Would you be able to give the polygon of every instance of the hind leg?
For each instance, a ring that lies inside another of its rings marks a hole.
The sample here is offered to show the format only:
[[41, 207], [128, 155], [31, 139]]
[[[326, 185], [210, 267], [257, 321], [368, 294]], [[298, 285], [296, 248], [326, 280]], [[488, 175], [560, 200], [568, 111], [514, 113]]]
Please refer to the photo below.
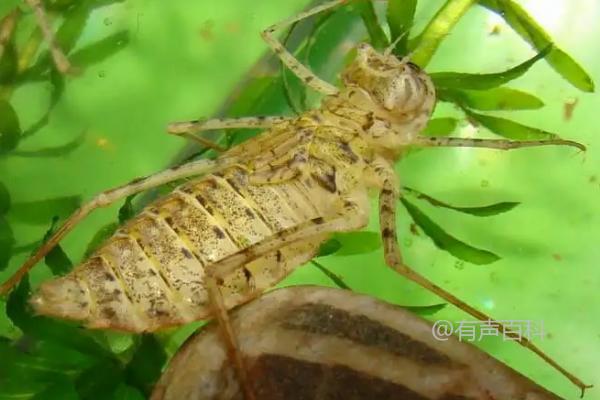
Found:
[[400, 194], [398, 186], [398, 180], [393, 169], [389, 167], [378, 170], [379, 174], [383, 181], [383, 187], [380, 193], [379, 202], [380, 224], [386, 264], [404, 277], [414, 282], [437, 295], [477, 319], [488, 323], [498, 328], [504, 335], [513, 339], [536, 354], [566, 377], [583, 391], [590, 386], [585, 385], [582, 381], [566, 370], [525, 337], [511, 331], [499, 322], [480, 311], [474, 308], [429, 280], [404, 264], [398, 244], [398, 239], [396, 223], [396, 205]]

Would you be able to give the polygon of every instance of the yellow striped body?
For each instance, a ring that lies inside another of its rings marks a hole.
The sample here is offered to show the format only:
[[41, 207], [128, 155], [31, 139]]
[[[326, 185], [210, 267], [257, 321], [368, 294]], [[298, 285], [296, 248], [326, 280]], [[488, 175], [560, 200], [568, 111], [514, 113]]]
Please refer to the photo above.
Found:
[[[239, 160], [236, 164], [186, 183], [167, 196], [146, 207], [138, 216], [132, 219], [90, 257], [66, 276], [43, 284], [31, 302], [40, 314], [82, 321], [89, 327], [117, 329], [136, 332], [150, 331], [206, 318], [212, 314], [206, 286], [206, 274], [216, 277], [227, 309], [249, 300], [277, 283], [295, 268], [311, 259], [328, 235], [328, 230], [308, 230], [305, 236], [292, 243], [281, 240], [282, 235], [291, 228], [303, 229], [306, 224], [337, 219], [336, 230], [355, 230], [365, 221], [359, 219], [351, 226], [344, 223], [351, 204], [357, 205], [353, 209], [366, 217], [369, 213], [367, 195], [371, 188], [381, 188], [383, 183], [377, 162], [383, 160], [389, 164], [399, 157], [403, 148], [426, 124], [435, 104], [434, 86], [425, 73], [390, 56], [380, 55], [371, 48], [362, 46], [356, 60], [344, 73], [345, 86], [338, 93], [324, 98], [321, 108], [307, 112], [295, 119], [281, 122], [262, 134], [224, 153], [221, 158]], [[253, 247], [278, 243], [259, 253], [254, 253]]]
[[[314, 219], [330, 215], [335, 209], [336, 203], [352, 186], [344, 176], [352, 178], [356, 172], [348, 172], [343, 163], [351, 159], [357, 172], [365, 167], [360, 156], [351, 147], [361, 148], [359, 139], [355, 137], [356, 144], [331, 140], [329, 128], [318, 126], [311, 118], [303, 117], [291, 126], [285, 124], [241, 145], [232, 151], [248, 154], [248, 163], [196, 179], [176, 188], [172, 193], [151, 204], [121, 228], [87, 260], [66, 276], [43, 284], [39, 293], [32, 301], [38, 312], [63, 318], [81, 320], [91, 328], [108, 328], [136, 332], [150, 331], [207, 318], [211, 313], [204, 275], [220, 260], [243, 251], [253, 245], [266, 241], [283, 231]], [[328, 235], [322, 234], [298, 243], [292, 243], [239, 267], [225, 277], [221, 287], [226, 307], [231, 308], [253, 298], [285, 277], [296, 267], [310, 260]], [[282, 179], [277, 173], [277, 160], [283, 162], [283, 171], [294, 171], [288, 163], [300, 150], [294, 133], [302, 129], [310, 131], [310, 138], [305, 146], [307, 159], [305, 172]], [[267, 179], [271, 170], [280, 181], [252, 183], [253, 176], [260, 180]], [[280, 143], [284, 143], [282, 154], [269, 154], [264, 150], [277, 148]], [[263, 160], [276, 166], [263, 168]]]

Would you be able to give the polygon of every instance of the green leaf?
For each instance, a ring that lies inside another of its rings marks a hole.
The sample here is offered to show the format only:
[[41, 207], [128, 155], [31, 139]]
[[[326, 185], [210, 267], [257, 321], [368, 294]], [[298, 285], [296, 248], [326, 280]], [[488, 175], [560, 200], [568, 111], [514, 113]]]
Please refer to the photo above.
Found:
[[79, 0], [74, 7], [70, 8], [64, 15], [64, 21], [56, 32], [56, 40], [58, 45], [65, 54], [69, 54], [74, 47], [82, 34], [89, 17], [91, 11], [87, 0]]
[[14, 247], [15, 242], [12, 230], [10, 226], [4, 217], [0, 215], [0, 272], [6, 269], [11, 258], [13, 253]]
[[110, 5], [117, 3], [122, 3], [126, 0], [91, 0], [91, 2], [90, 6], [96, 8], [104, 7]]
[[345, 256], [369, 253], [379, 249], [382, 245], [380, 234], [378, 232], [362, 231], [350, 232], [336, 233], [334, 236], [340, 243], [342, 247], [335, 254], [338, 256]]
[[[11, 153], [12, 156], [25, 157], [36, 157], [46, 158], [61, 157], [66, 155], [72, 152], [78, 148], [84, 143], [85, 139], [85, 132], [63, 145], [58, 146], [41, 148], [42, 149], [28, 151], [24, 150], [17, 150]], [[31, 129], [33, 130], [29, 130], [24, 134], [32, 134], [38, 129]]]
[[16, 7], [20, 5], [21, 1], [22, 0], [2, 0], [2, 2], [0, 2], [0, 19], [3, 18], [16, 8]]
[[80, 206], [81, 200], [80, 196], [63, 196], [49, 199], [25, 202], [14, 202], [9, 214], [15, 219], [24, 223], [36, 225], [45, 225], [55, 217], [64, 218], [70, 215]]
[[540, 99], [535, 96], [525, 92], [513, 89], [500, 87], [484, 91], [462, 90], [446, 88], [439, 88], [437, 91], [438, 99], [442, 101], [451, 102], [474, 109], [487, 111], [494, 110], [514, 110], [537, 109], [543, 107], [544, 103]]
[[332, 281], [333, 281], [336, 286], [342, 289], [351, 290], [351, 289], [339, 276], [328, 269], [321, 264], [313, 260], [310, 262], [323, 273]]
[[113, 399], [117, 388], [123, 380], [124, 374], [122, 367], [116, 360], [104, 359], [82, 372], [75, 380], [75, 386], [81, 400]]
[[50, 341], [86, 355], [90, 355], [100, 359], [111, 358], [113, 355], [101, 346], [83, 330], [67, 323], [45, 317], [34, 315], [28, 303], [28, 299], [30, 295], [30, 286], [27, 274], [9, 295], [6, 306], [6, 313], [13, 323], [25, 333], [33, 337]]
[[21, 130], [18, 117], [12, 106], [6, 101], [0, 99], [0, 154], [13, 150], [18, 144], [21, 134]]
[[[63, 22], [56, 32], [55, 36], [57, 44], [64, 53], [68, 55], [74, 47], [82, 34], [91, 11], [90, 7], [87, 0], [80, 0], [73, 6], [68, 9], [64, 14], [64, 18]], [[34, 65], [24, 73], [30, 79], [38, 76], [49, 68], [54, 69], [51, 55], [49, 51], [45, 51], [40, 56]], [[66, 0], [70, 2], [73, 0]]]
[[127, 378], [127, 382], [142, 390], [146, 394], [150, 393], [154, 384], [161, 375], [162, 368], [168, 358], [162, 345], [153, 334], [146, 334], [141, 336], [141, 341], [125, 371]]
[[9, 194], [8, 190], [4, 184], [0, 180], [0, 216], [7, 213], [7, 212], [10, 208], [11, 204], [10, 192]]
[[120, 31], [107, 37], [82, 48], [79, 50], [74, 52], [69, 58], [72, 63], [78, 67], [85, 68], [100, 63], [124, 48], [129, 42], [129, 32], [124, 30], [125, 31]]
[[17, 54], [14, 43], [12, 40], [5, 44], [3, 53], [0, 59], [0, 84], [6, 84], [11, 82], [15, 78], [17, 71]]
[[500, 257], [493, 253], [486, 250], [479, 249], [469, 245], [457, 239], [450, 235], [420, 210], [415, 206], [404, 198], [401, 198], [401, 201], [409, 213], [416, 224], [422, 229], [425, 234], [431, 238], [437, 247], [445, 251], [462, 260], [479, 265], [490, 264], [500, 259]]
[[122, 207], [119, 209], [118, 214], [119, 223], [122, 224], [131, 218], [135, 213], [134, 208], [132, 204], [132, 201], [136, 194], [134, 194], [127, 197]]
[[391, 42], [395, 41], [399, 36], [403, 35], [402, 39], [395, 45], [393, 52], [396, 56], [401, 57], [408, 53], [407, 47], [410, 29], [412, 27], [417, 4], [417, 0], [388, 0], [388, 4], [386, 16], [391, 33]]
[[[284, 93], [288, 106], [297, 116], [307, 110], [306, 97], [306, 85], [297, 77], [289, 69], [284, 63], [280, 63], [280, 71]], [[287, 48], [287, 44], [298, 22], [295, 22], [290, 28], [283, 41], [283, 46]], [[292, 92], [298, 93], [298, 102], [296, 102]], [[292, 83], [293, 83], [294, 88], [293, 92], [291, 87]], [[294, 52], [291, 53], [295, 56], [298, 57]], [[292, 82], [289, 81], [291, 77]]]
[[[0, 358], [2, 362], [0, 366], [0, 399], [3, 399], [2, 394], [6, 395], [7, 390], [2, 383], [8, 381], [15, 384], [12, 391], [19, 388], [25, 393], [29, 393], [28, 399], [31, 395], [45, 391], [44, 386], [48, 387], [48, 384], [65, 378], [67, 374], [73, 371], [68, 364], [59, 358], [51, 359], [42, 355], [38, 354], [35, 341], [28, 337], [24, 336], [13, 344], [4, 344], [0, 345]], [[42, 383], [42, 385], [32, 387], [32, 383]]]
[[371, 43], [376, 50], [384, 50], [389, 44], [388, 39], [386, 35], [378, 21], [372, 1], [368, 0], [354, 0], [351, 4], [355, 11], [357, 11], [361, 16], [369, 35]]
[[511, 210], [521, 203], [517, 202], [501, 202], [485, 206], [471, 207], [461, 207], [453, 206], [447, 203], [443, 202], [423, 193], [407, 187], [402, 188], [408, 193], [414, 195], [419, 199], [424, 200], [437, 207], [441, 207], [450, 209], [475, 216], [484, 217], [492, 216], [507, 212]]
[[479, 114], [466, 110], [465, 111], [472, 121], [475, 121], [499, 136], [515, 140], [541, 140], [558, 138], [558, 135], [541, 129], [527, 126], [508, 119], [486, 115]]
[[425, 129], [421, 133], [421, 135], [428, 136], [447, 136], [451, 134], [456, 128], [459, 122], [457, 118], [437, 118], [429, 120], [428, 124]]
[[79, 1], [80, 0], [46, 0], [45, 2], [44, 0], [44, 5], [47, 11], [53, 11], [62, 12], [72, 6], [75, 2]]
[[[50, 269], [54, 275], [64, 275], [72, 269], [73, 265], [72, 263], [62, 248], [59, 244], [56, 244], [45, 257], [45, 263]], [[44, 237], [42, 242], [46, 242], [50, 238], [54, 231], [55, 226], [59, 218], [54, 218], [52, 222], [51, 226], [46, 233]]]
[[30, 288], [28, 276], [25, 276], [15, 288], [9, 294], [6, 305], [6, 313], [15, 326], [19, 327], [24, 332], [29, 316], [27, 305], [27, 299], [30, 294]]
[[122, 383], [118, 386], [116, 391], [114, 394], [113, 400], [145, 400], [146, 397], [139, 390], [135, 388]]
[[330, 238], [330, 239], [324, 242], [320, 247], [316, 257], [322, 257], [330, 255], [337, 252], [340, 248], [341, 250], [342, 245], [338, 239], [334, 238]]
[[400, 306], [410, 312], [420, 316], [430, 316], [440, 311], [447, 306], [447, 303], [442, 303], [433, 305], [425, 306]]
[[98, 230], [89, 243], [84, 254], [84, 257], [88, 257], [107, 239], [116, 231], [119, 226], [118, 222], [113, 222], [104, 226]]
[[72, 382], [66, 378], [61, 378], [53, 380], [55, 381], [45, 389], [37, 394], [30, 399], [32, 400], [79, 400], [79, 397]]
[[447, 0], [443, 7], [438, 11], [419, 36], [413, 52], [411, 56], [412, 61], [423, 68], [427, 65], [435, 52], [443, 40], [460, 19], [476, 1], [474, 0]]
[[61, 276], [67, 274], [72, 269], [73, 265], [72, 263], [60, 245], [56, 245], [45, 257], [45, 264], [49, 267], [53, 274]]
[[[551, 38], [537, 22], [520, 6], [512, 0], [479, 0], [480, 4], [502, 16], [507, 23], [525, 40], [532, 45], [539, 51], [552, 42]], [[588, 73], [575, 61], [567, 54], [555, 46], [545, 59], [550, 66], [572, 85], [585, 92], [593, 92], [595, 89], [594, 82]]]
[[333, 237], [321, 245], [319, 252], [317, 257], [322, 257], [334, 254], [341, 256], [346, 256], [367, 253], [377, 250], [381, 247], [381, 239], [379, 233], [366, 231], [359, 231], [357, 232], [346, 232], [333, 234]]
[[[51, 112], [59, 101], [63, 94], [65, 89], [65, 81], [63, 75], [55, 69], [51, 69], [49, 76], [49, 81], [52, 86], [49, 103], [46, 111], [41, 118], [30, 126], [27, 130], [23, 132], [23, 137], [28, 137], [36, 133], [48, 124]], [[50, 148], [39, 150], [39, 156], [52, 156], [65, 154], [67, 149], [69, 151], [71, 146], [61, 146], [57, 148]], [[37, 152], [31, 152], [19, 151], [16, 155], [35, 155]]]
[[446, 72], [432, 73], [430, 76], [436, 87], [445, 88], [472, 89], [473, 90], [485, 90], [495, 88], [504, 84], [521, 76], [528, 71], [531, 66], [541, 59], [548, 55], [552, 49], [552, 45], [548, 45], [547, 47], [530, 59], [514, 67], [502, 72], [483, 74], [476, 74], [452, 72]]

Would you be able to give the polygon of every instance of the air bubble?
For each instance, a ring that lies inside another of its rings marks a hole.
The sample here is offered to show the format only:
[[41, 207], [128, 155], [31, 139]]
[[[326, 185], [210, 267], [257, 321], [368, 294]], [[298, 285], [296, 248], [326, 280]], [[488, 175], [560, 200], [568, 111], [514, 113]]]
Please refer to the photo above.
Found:
[[413, 243], [412, 239], [410, 238], [405, 238], [403, 241], [404, 246], [407, 247], [411, 247]]

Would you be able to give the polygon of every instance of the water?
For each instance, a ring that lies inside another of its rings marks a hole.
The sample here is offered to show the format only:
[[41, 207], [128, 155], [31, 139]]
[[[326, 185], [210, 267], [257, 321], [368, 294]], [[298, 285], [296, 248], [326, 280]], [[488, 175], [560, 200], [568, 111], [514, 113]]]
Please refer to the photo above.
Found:
[[[301, 9], [306, 1], [245, 3], [234, 0], [203, 4], [180, 0], [163, 4], [144, 0], [128, 1], [96, 10], [84, 29], [75, 51], [104, 38], [126, 31], [127, 41], [114, 36], [120, 50], [103, 61], [91, 64], [80, 76], [66, 79], [65, 89], [50, 114], [48, 124], [0, 159], [0, 180], [6, 187], [12, 203], [3, 226], [4, 237], [14, 237], [15, 253], [0, 278], [5, 279], [29, 254], [32, 244], [42, 239], [54, 215], [64, 216], [73, 209], [77, 195], [86, 200], [102, 190], [162, 169], [197, 149], [163, 132], [167, 122], [215, 115], [266, 48], [258, 34], [260, 29]], [[497, 153], [490, 150], [438, 149], [419, 151], [398, 165], [404, 184], [459, 206], [488, 204], [500, 201], [518, 201], [522, 204], [506, 214], [480, 219], [416, 202], [437, 224], [462, 241], [500, 255], [503, 259], [485, 267], [462, 262], [435, 247], [427, 235], [411, 235], [406, 213], [401, 213], [400, 234], [406, 247], [405, 261], [439, 284], [449, 279], [456, 295], [475, 305], [480, 298], [494, 298], [493, 315], [506, 319], [523, 317], [543, 321], [554, 340], [540, 343], [544, 350], [587, 382], [600, 384], [596, 364], [598, 323], [592, 317], [598, 309], [598, 196], [597, 176], [600, 154], [594, 117], [600, 103], [597, 96], [578, 91], [541, 61], [527, 74], [507, 86], [538, 95], [547, 105], [539, 110], [489, 113], [555, 132], [588, 145], [587, 154], [552, 147]], [[482, 8], [474, 8], [459, 23], [428, 66], [428, 71], [500, 72], [531, 57], [535, 53], [508, 27]], [[563, 49], [574, 57], [599, 82], [600, 56], [593, 50], [600, 8], [594, 1], [569, 2], [561, 0], [548, 7], [541, 1], [521, 1]], [[379, 252], [349, 257], [330, 257], [322, 263], [341, 273], [352, 288], [399, 304], [432, 303], [440, 300], [388, 273]], [[507, 344], [489, 349], [537, 382], [567, 398], [575, 397], [575, 389], [562, 377], [522, 350]], [[10, 99], [24, 130], [44, 116], [50, 100], [48, 78], [16, 89]], [[322, 75], [331, 80], [347, 45], [333, 46], [328, 39], [357, 41], [365, 32], [357, 29], [334, 29], [347, 18], [342, 13], [313, 50]], [[119, 205], [94, 213], [62, 243], [70, 260], [79, 261], [93, 235], [106, 224], [116, 221]], [[290, 113], [281, 92], [275, 91], [266, 96], [248, 97], [229, 102], [233, 113]], [[439, 5], [420, 3], [415, 20], [415, 31], [422, 29]], [[21, 335], [2, 310], [0, 314], [0, 335], [14, 340]], [[288, 282], [312, 283], [324, 278], [308, 265]], [[43, 389], [49, 378], [24, 369], [27, 387]], [[50, 271], [42, 263], [31, 275], [32, 287], [51, 276]], [[464, 118], [462, 114], [449, 104], [440, 104], [435, 116]], [[49, 355], [68, 351], [50, 340], [40, 345]], [[99, 342], [116, 341], [111, 347], [121, 349], [128, 340], [95, 334]], [[465, 314], [446, 308], [442, 317], [461, 319]], [[493, 283], [488, 276], [490, 270], [502, 278]], [[71, 144], [65, 151], [41, 151]], [[600, 394], [590, 391], [586, 399], [600, 399]], [[328, 58], [323, 54], [332, 48], [337, 58]], [[60, 199], [51, 206], [40, 201]], [[0, 392], [9, 390], [0, 380]], [[153, 353], [151, 342], [144, 354]], [[29, 339], [18, 343], [28, 348]], [[424, 267], [435, 263], [435, 269]]]

